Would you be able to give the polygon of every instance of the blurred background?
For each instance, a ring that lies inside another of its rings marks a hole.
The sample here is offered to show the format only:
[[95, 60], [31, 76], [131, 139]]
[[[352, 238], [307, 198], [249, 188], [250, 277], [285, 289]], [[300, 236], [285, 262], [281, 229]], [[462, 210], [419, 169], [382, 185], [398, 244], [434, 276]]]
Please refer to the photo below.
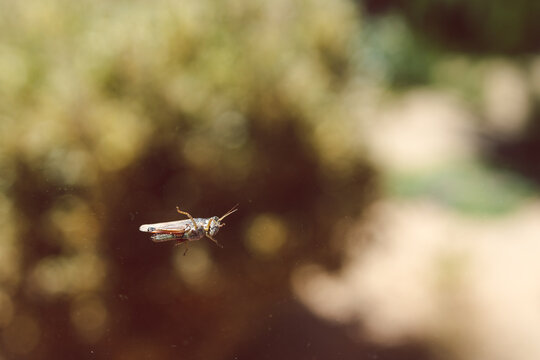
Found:
[[[520, 360], [540, 358], [540, 132], [540, 22], [540, 2], [529, 0], [502, 1], [299, 0], [75, 1], [0, 1], [0, 359], [391, 359]], [[156, 244], [138, 230], [140, 224], [183, 219], [174, 209], [178, 205], [196, 217], [221, 216], [237, 202], [241, 205], [217, 236], [223, 250], [206, 240], [192, 243], [188, 253], [170, 243]]]

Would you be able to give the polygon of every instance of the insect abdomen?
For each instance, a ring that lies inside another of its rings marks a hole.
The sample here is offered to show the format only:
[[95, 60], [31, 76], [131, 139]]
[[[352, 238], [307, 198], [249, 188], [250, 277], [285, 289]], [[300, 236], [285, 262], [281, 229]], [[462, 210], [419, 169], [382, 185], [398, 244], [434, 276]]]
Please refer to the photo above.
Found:
[[177, 239], [181, 239], [181, 237], [179, 237], [173, 234], [153, 234], [151, 237], [152, 241], [157, 242], [161, 242], [173, 240]]

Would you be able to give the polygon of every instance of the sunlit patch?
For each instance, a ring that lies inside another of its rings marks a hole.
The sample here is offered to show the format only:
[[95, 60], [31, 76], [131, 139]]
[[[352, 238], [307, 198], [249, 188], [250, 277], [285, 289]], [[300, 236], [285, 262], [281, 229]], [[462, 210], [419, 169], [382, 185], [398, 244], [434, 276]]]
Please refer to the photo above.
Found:
[[287, 227], [281, 219], [274, 215], [268, 214], [263, 214], [255, 218], [250, 225], [247, 231], [245, 241], [247, 247], [253, 254], [263, 256], [274, 256], [279, 252], [285, 243], [288, 233]]
[[112, 171], [121, 169], [131, 163], [136, 157], [144, 146], [144, 142], [149, 132], [149, 126], [144, 120], [139, 118], [137, 114], [129, 105], [121, 106], [110, 106], [102, 105], [93, 116], [93, 127], [92, 131], [95, 132], [97, 142], [96, 146], [95, 155], [101, 166], [106, 170]]
[[353, 126], [345, 121], [348, 117], [344, 115], [342, 109], [326, 109], [317, 116], [327, 119], [322, 119], [315, 127], [313, 138], [320, 157], [327, 169], [332, 172], [334, 176], [344, 177], [352, 168], [351, 164], [356, 161], [357, 151], [352, 145], [354, 142], [354, 137], [356, 133]]
[[532, 88], [532, 90], [537, 98], [540, 97], [540, 57], [538, 56], [531, 62], [530, 80]]
[[88, 295], [77, 298], [72, 302], [70, 315], [71, 321], [80, 337], [84, 340], [91, 343], [99, 340], [103, 333], [107, 322], [108, 314], [106, 307], [101, 298], [94, 295]]
[[[348, 258], [340, 270], [332, 273], [319, 266], [300, 267], [292, 276], [292, 287], [300, 301], [316, 314], [328, 320], [358, 324], [364, 334], [381, 343], [396, 344], [413, 339], [420, 339], [438, 349], [450, 348], [458, 359], [524, 359], [537, 358], [540, 350], [535, 340], [540, 333], [538, 301], [540, 297], [538, 268], [540, 203], [533, 204], [509, 215], [493, 219], [483, 218], [479, 221], [464, 217], [427, 201], [389, 202], [375, 204], [369, 217], [374, 240], [365, 246], [347, 248]], [[355, 237], [357, 242], [364, 241], [359, 237]]]
[[14, 354], [25, 355], [31, 353], [39, 342], [41, 335], [41, 329], [35, 319], [27, 315], [23, 315], [22, 314], [14, 317], [10, 324], [3, 330], [2, 337], [4, 347]]
[[487, 70], [483, 84], [483, 102], [486, 124], [488, 128], [500, 135], [507, 136], [514, 136], [522, 133], [525, 129], [532, 110], [532, 105], [528, 82], [527, 74], [518, 66], [510, 62], [496, 61], [486, 65]]
[[349, 321], [354, 312], [354, 305], [347, 289], [347, 284], [337, 278], [333, 278], [324, 272], [324, 270], [314, 265], [299, 268], [293, 275], [292, 280], [292, 285], [295, 292], [304, 304], [312, 311], [320, 316], [332, 321], [341, 322], [345, 322]]
[[44, 295], [53, 297], [62, 295], [75, 294], [84, 291], [90, 291], [98, 289], [103, 282], [105, 271], [104, 265], [100, 258], [93, 255], [86, 254], [69, 257], [47, 257], [38, 262], [31, 274], [30, 281], [33, 291], [40, 295]]
[[211, 273], [213, 266], [207, 249], [201, 246], [190, 246], [190, 247], [186, 256], [184, 256], [185, 250], [184, 246], [177, 247], [172, 259], [174, 268], [177, 274], [187, 283], [191, 285], [203, 286]]
[[472, 158], [476, 151], [473, 133], [473, 116], [464, 107], [458, 106], [459, 102], [451, 96], [430, 89], [411, 91], [397, 101], [392, 101], [381, 103], [373, 121], [364, 125], [362, 132], [365, 145], [369, 150], [369, 156], [380, 169], [390, 172], [407, 171], [417, 171], [423, 169], [428, 169], [439, 164]]
[[3, 42], [0, 48], [0, 52], [2, 53], [2, 57], [0, 57], [0, 82], [4, 90], [3, 94], [9, 94], [18, 93], [27, 82], [28, 78], [28, 59], [24, 57], [24, 53], [14, 46], [9, 46], [7, 42]]
[[[27, 159], [35, 163], [40, 162], [44, 154], [48, 154], [52, 149], [60, 145], [64, 145], [65, 139], [71, 138], [68, 130], [58, 118], [62, 116], [57, 108], [51, 107], [42, 110], [42, 113], [31, 113], [27, 115], [31, 117], [35, 116], [40, 118], [40, 121], [29, 127], [27, 126], [27, 131], [21, 134], [20, 142], [23, 146], [24, 152]], [[24, 122], [19, 122], [19, 124], [24, 124]]]
[[62, 197], [55, 205], [50, 214], [51, 223], [61, 232], [63, 236], [61, 241], [67, 250], [92, 250], [96, 248], [97, 233], [99, 230], [99, 223], [86, 202], [81, 199], [74, 196]]
[[221, 146], [232, 149], [240, 148], [247, 142], [248, 138], [247, 120], [245, 118], [240, 112], [227, 111], [220, 114], [220, 116], [216, 119], [216, 123], [213, 129], [215, 133], [214, 135]]

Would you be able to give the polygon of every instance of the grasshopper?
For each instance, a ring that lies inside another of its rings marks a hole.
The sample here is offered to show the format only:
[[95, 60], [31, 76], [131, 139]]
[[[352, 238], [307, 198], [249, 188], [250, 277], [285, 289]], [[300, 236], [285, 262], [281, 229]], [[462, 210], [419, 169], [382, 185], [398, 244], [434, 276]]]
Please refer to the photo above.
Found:
[[[218, 232], [221, 227], [226, 225], [220, 222], [228, 216], [237, 211], [238, 204], [221, 217], [214, 216], [209, 218], [195, 218], [187, 212], [183, 211], [177, 206], [176, 208], [177, 212], [188, 217], [188, 219], [158, 223], [141, 225], [138, 229], [142, 232], [147, 232], [151, 233], [151, 240], [155, 242], [176, 241], [176, 245], [179, 245], [191, 241], [196, 241], [206, 237], [215, 243], [219, 247], [223, 247], [214, 237]], [[184, 254], [187, 252], [187, 246]]]

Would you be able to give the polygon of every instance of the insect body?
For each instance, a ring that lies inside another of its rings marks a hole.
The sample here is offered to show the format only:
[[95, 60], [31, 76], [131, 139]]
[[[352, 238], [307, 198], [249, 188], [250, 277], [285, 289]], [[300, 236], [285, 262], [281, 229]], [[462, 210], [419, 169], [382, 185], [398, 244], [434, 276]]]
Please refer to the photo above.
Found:
[[224, 218], [237, 211], [236, 205], [220, 218], [216, 216], [209, 218], [193, 218], [189, 213], [182, 211], [177, 207], [177, 212], [181, 214], [186, 215], [189, 219], [167, 222], [141, 225], [139, 231], [152, 233], [151, 238], [154, 242], [177, 241], [177, 244], [190, 241], [195, 241], [207, 237], [220, 247], [222, 247], [214, 237], [218, 233], [219, 229], [226, 224], [221, 222]]

